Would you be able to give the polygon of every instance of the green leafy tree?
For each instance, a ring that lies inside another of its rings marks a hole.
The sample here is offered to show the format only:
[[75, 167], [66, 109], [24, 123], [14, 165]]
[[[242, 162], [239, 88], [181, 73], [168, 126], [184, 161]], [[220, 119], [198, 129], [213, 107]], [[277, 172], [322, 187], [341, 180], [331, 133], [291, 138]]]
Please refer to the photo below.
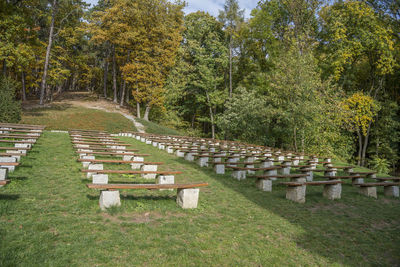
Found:
[[16, 83], [10, 79], [0, 75], [0, 122], [16, 123], [20, 121], [21, 117], [21, 106], [20, 102], [15, 100]]

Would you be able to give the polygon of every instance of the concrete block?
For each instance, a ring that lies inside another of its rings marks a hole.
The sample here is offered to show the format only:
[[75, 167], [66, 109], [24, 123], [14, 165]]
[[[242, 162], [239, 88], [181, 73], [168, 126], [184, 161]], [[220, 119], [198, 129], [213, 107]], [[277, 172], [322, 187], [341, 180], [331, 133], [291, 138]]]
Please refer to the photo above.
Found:
[[[17, 159], [14, 157], [0, 157], [0, 162], [8, 163], [12, 163], [17, 162]], [[15, 166], [0, 166], [0, 168], [4, 168], [8, 169], [9, 172], [13, 172], [15, 170]]]
[[[81, 156], [81, 159], [86, 160], [84, 159], [89, 160], [94, 160], [95, 158], [95, 156]], [[90, 164], [90, 162], [88, 161], [84, 161], [82, 162], [83, 168], [88, 168], [88, 167]]]
[[151, 145], [152, 143], [152, 141], [150, 140], [146, 140], [146, 142], [144, 142], [148, 145]]
[[81, 144], [77, 144], [76, 147], [79, 148], [89, 148], [89, 145]]
[[178, 189], [177, 194], [177, 204], [184, 209], [190, 209], [197, 208], [199, 195], [199, 189]]
[[6, 168], [0, 168], [0, 180], [5, 180], [7, 177], [8, 169]]
[[135, 136], [136, 140], [140, 141], [141, 139], [142, 138], [138, 135]]
[[178, 157], [182, 157], [182, 159], [185, 155], [185, 153], [179, 150], [176, 150], [176, 156]]
[[188, 161], [194, 161], [194, 154], [193, 156], [194, 152], [188, 152], [184, 154], [184, 159]]
[[165, 149], [165, 145], [161, 143], [160, 144], [159, 142], [158, 147], [160, 150], [164, 150]]
[[92, 177], [92, 183], [95, 184], [108, 184], [108, 175], [106, 174], [93, 174]]
[[364, 183], [364, 178], [352, 178], [352, 183], [353, 187], [355, 184], [359, 184]]
[[225, 165], [223, 164], [215, 164], [214, 167], [215, 172], [218, 174], [225, 174]]
[[336, 176], [337, 172], [337, 169], [331, 168], [324, 171], [324, 176]]
[[31, 148], [31, 144], [17, 143], [19, 144], [15, 144], [14, 147], [19, 148]]
[[146, 142], [146, 138], [142, 137], [140, 137], [140, 141], [142, 142]]
[[266, 160], [264, 161], [260, 164], [260, 168], [268, 168], [273, 166], [273, 161], [271, 160]]
[[206, 167], [208, 166], [208, 162], [209, 158], [207, 157], [199, 157], [197, 161], [197, 162], [200, 167]]
[[[131, 167], [133, 170], [137, 170], [141, 168], [143, 164], [141, 163], [131, 163]], [[144, 162], [144, 157], [138, 157], [134, 156], [132, 161]]]
[[120, 199], [120, 195], [119, 191], [101, 191], [100, 196], [99, 203], [101, 210], [105, 210], [108, 208], [115, 206], [120, 206], [121, 204]]
[[[141, 168], [142, 171], [157, 171], [157, 169], [158, 165], [143, 165]], [[158, 174], [154, 174], [150, 173], [152, 174], [141, 174], [142, 177], [146, 179], [155, 179], [157, 175]]]
[[300, 186], [287, 186], [286, 193], [286, 199], [296, 202], [301, 203], [305, 203], [306, 190], [306, 186], [304, 185]]
[[385, 186], [384, 189], [384, 195], [390, 197], [399, 197], [399, 186]]
[[232, 173], [232, 177], [240, 181], [241, 180], [242, 180], [246, 179], [246, 171], [244, 170], [233, 170]]
[[132, 160], [134, 156], [130, 155], [124, 155], [122, 159], [124, 161], [132, 161]]
[[[174, 175], [159, 175], [156, 179], [156, 184], [174, 184]], [[160, 191], [166, 190], [173, 191], [173, 189], [160, 189]]]
[[339, 199], [341, 198], [342, 185], [340, 184], [337, 184], [333, 185], [324, 185], [323, 196], [324, 197], [330, 199], [330, 200]]
[[272, 180], [268, 179], [258, 179], [256, 182], [256, 184], [257, 188], [263, 191], [266, 191], [271, 192], [272, 190]]
[[290, 166], [286, 166], [280, 169], [279, 170], [282, 175], [289, 175], [290, 173], [291, 168]]
[[[91, 164], [88, 166], [88, 170], [94, 170], [98, 171], [99, 170], [103, 170], [103, 164]], [[88, 172], [87, 174], [87, 178], [91, 178], [93, 174], [97, 174], [96, 173]]]
[[153, 140], [152, 145], [153, 147], [157, 147], [158, 146], [158, 142], [154, 141]]
[[361, 195], [362, 194], [368, 197], [369, 197], [377, 198], [377, 192], [376, 187], [359, 187], [359, 191]]

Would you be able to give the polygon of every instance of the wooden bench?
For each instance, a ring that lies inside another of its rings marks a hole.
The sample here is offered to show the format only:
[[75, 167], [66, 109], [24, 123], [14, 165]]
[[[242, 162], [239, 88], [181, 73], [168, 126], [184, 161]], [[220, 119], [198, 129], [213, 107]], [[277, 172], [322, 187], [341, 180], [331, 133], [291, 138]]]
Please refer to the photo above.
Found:
[[257, 188], [258, 188], [263, 191], [266, 191], [271, 192], [272, 190], [272, 181], [278, 179], [290, 178], [292, 182], [296, 182], [300, 180], [299, 179], [303, 178], [304, 180], [307, 175], [305, 174], [292, 174], [282, 175], [275, 174], [277, 175], [260, 175], [250, 176], [256, 178], [257, 178], [256, 183]]
[[100, 193], [99, 205], [102, 210], [115, 206], [121, 206], [120, 198], [120, 194], [118, 190], [125, 189], [146, 189], [150, 190], [159, 189], [177, 189], [177, 203], [181, 208], [188, 209], [197, 208], [198, 203], [199, 191], [198, 187], [208, 186], [208, 183], [192, 183], [188, 184], [87, 184], [87, 188], [105, 190]]
[[238, 180], [246, 179], [246, 175], [247, 171], [262, 171], [267, 175], [272, 175], [277, 174], [277, 170], [281, 168], [280, 166], [275, 166], [264, 168], [261, 167], [259, 168], [238, 167], [230, 166], [226, 168], [228, 168], [233, 169], [232, 176]]
[[382, 182], [378, 183], [363, 183], [355, 184], [355, 186], [359, 186], [359, 193], [369, 197], [377, 198], [377, 186], [383, 186], [384, 188], [384, 194], [385, 196], [394, 197], [399, 197], [399, 187], [400, 183], [398, 182]]
[[284, 182], [280, 183], [287, 186], [286, 193], [286, 198], [292, 201], [300, 203], [304, 203], [306, 199], [306, 186], [316, 186], [323, 185], [324, 187], [323, 193], [323, 197], [330, 199], [330, 200], [339, 199], [341, 198], [341, 185], [344, 181], [336, 180], [331, 180], [329, 181], [324, 181], [302, 182]]
[[83, 149], [84, 150], [92, 150], [109, 151], [123, 151], [136, 152], [140, 150], [136, 149], [132, 149], [120, 148], [100, 147], [92, 146], [88, 145], [84, 146], [83, 145], [81, 146], [74, 146], [74, 148], [78, 150], [78, 151]]

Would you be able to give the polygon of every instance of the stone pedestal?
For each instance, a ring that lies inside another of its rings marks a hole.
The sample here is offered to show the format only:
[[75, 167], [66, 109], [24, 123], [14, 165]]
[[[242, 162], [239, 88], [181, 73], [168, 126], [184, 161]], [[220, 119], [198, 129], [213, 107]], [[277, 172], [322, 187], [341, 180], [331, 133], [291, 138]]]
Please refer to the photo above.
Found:
[[199, 195], [199, 189], [178, 189], [177, 194], [177, 204], [184, 209], [190, 209], [197, 208]]
[[223, 164], [214, 164], [214, 169], [217, 174], [225, 174], [225, 165]]
[[399, 197], [399, 186], [385, 186], [384, 189], [384, 195], [390, 197]]
[[100, 196], [99, 203], [100, 207], [103, 211], [107, 209], [108, 208], [115, 206], [121, 206], [120, 197], [119, 191], [101, 191]]
[[266, 191], [271, 192], [272, 190], [272, 181], [269, 179], [258, 179], [256, 182], [256, 184], [257, 188], [258, 188], [263, 191]]
[[197, 162], [200, 167], [206, 167], [208, 166], [208, 162], [209, 158], [204, 156], [204, 157], [202, 156], [198, 158]]
[[240, 181], [241, 180], [247, 179], [246, 178], [246, 171], [244, 170], [233, 170], [232, 175], [232, 177]]
[[188, 161], [194, 161], [194, 155], [193, 157], [194, 152], [188, 152], [184, 155], [184, 159]]
[[[172, 175], [161, 175], [156, 178], [156, 184], [174, 184], [174, 176]], [[160, 189], [160, 191], [166, 190], [171, 191], [173, 191], [173, 189]]]
[[376, 187], [370, 186], [372, 187], [360, 187], [359, 190], [360, 194], [362, 194], [369, 197], [377, 198], [377, 192]]
[[340, 183], [339, 184], [329, 185], [324, 185], [323, 196], [324, 197], [330, 199], [330, 200], [339, 199], [341, 198], [341, 195], [342, 187]]
[[352, 178], [352, 183], [353, 187], [355, 184], [359, 184], [364, 183], [364, 178]]
[[[276, 176], [278, 173], [277, 174], [277, 169], [273, 169], [271, 170], [266, 170], [264, 171], [264, 175], [272, 175]], [[277, 180], [277, 178], [275, 177], [273, 177], [268, 179], [272, 180]]]
[[[143, 165], [141, 169], [143, 171], [157, 171], [157, 169], [158, 165]], [[150, 173], [151, 174], [141, 174], [142, 177], [146, 179], [155, 179], [157, 175], [158, 174], [154, 174]]]
[[304, 185], [300, 186], [287, 186], [286, 193], [286, 199], [296, 202], [301, 203], [305, 203], [306, 190], [306, 186]]
[[330, 169], [325, 170], [324, 172], [324, 176], [335, 176], [337, 172], [337, 169], [330, 168]]
[[152, 143], [152, 141], [150, 140], [146, 140], [146, 142], [144, 142], [148, 145], [151, 145]]
[[0, 168], [0, 180], [5, 180], [7, 178], [7, 174], [8, 170], [7, 168]]
[[176, 156], [179, 157], [183, 158], [185, 155], [185, 153], [180, 151], [181, 150], [176, 150]]
[[268, 168], [273, 166], [273, 161], [271, 160], [266, 160], [264, 161], [260, 164], [260, 168]]
[[[95, 156], [82, 156], [81, 159], [86, 160], [84, 159], [89, 160], [94, 160], [95, 158]], [[83, 168], [88, 168], [89, 164], [90, 166], [90, 161], [82, 161]]]
[[[0, 162], [9, 163], [16, 163], [17, 161], [18, 160], [14, 157], [0, 157]], [[15, 170], [15, 166], [0, 166], [0, 168], [4, 168], [8, 169], [9, 172], [13, 172]]]
[[92, 183], [95, 184], [108, 184], [108, 175], [106, 174], [93, 174], [92, 177]]
[[132, 161], [132, 160], [134, 156], [130, 155], [123, 155], [123, 156], [122, 160], [125, 161]]
[[[103, 164], [91, 164], [88, 166], [88, 170], [103, 170]], [[90, 172], [87, 173], [87, 178], [91, 178], [93, 174], [97, 174], [96, 173]]]
[[[131, 168], [132, 170], [136, 170], [140, 169], [143, 164], [141, 163], [131, 163]], [[133, 157], [132, 161], [143, 162], [144, 162], [144, 157], [135, 157], [137, 156]]]
[[153, 140], [152, 145], [153, 147], [157, 147], [158, 146], [158, 142], [154, 141]]

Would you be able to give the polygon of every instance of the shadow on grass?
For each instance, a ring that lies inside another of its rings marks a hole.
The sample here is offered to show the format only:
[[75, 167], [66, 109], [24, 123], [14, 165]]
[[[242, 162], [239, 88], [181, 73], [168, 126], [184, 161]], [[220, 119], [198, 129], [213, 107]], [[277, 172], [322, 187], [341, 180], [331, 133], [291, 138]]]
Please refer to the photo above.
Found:
[[[323, 186], [307, 187], [306, 203], [302, 204], [291, 202], [285, 198], [286, 186], [276, 184], [280, 181], [273, 182], [273, 192], [264, 192], [257, 189], [254, 178], [239, 181], [230, 176], [230, 172], [224, 175], [216, 175], [212, 168], [201, 168], [196, 165], [196, 169], [202, 172], [212, 179], [219, 183], [224, 187], [232, 189], [260, 207], [276, 214], [293, 224], [301, 227], [304, 232], [293, 237], [297, 245], [313, 254], [318, 254], [335, 262], [343, 264], [358, 265], [369, 264], [398, 265], [400, 252], [400, 235], [392, 233], [400, 222], [400, 215], [399, 202], [386, 199], [382, 202], [359, 195], [357, 189], [348, 184], [343, 185], [342, 199], [334, 201], [322, 198]], [[175, 161], [183, 165], [194, 167], [192, 163], [177, 157]], [[393, 214], [388, 214], [387, 209], [391, 209]], [[392, 226], [388, 227], [387, 221], [391, 221]], [[392, 207], [383, 205], [391, 203]], [[384, 198], [380, 194], [377, 198]]]
[[30, 110], [24, 111], [25, 115], [36, 117], [44, 116], [44, 112], [49, 111], [63, 111], [73, 106], [72, 105], [72, 104], [65, 103], [62, 103], [58, 104], [53, 104], [50, 106], [35, 108]]
[[0, 200], [16, 200], [20, 198], [20, 195], [18, 194], [0, 194]]
[[15, 180], [23, 181], [28, 179], [28, 177], [12, 177], [11, 175], [10, 179]]

